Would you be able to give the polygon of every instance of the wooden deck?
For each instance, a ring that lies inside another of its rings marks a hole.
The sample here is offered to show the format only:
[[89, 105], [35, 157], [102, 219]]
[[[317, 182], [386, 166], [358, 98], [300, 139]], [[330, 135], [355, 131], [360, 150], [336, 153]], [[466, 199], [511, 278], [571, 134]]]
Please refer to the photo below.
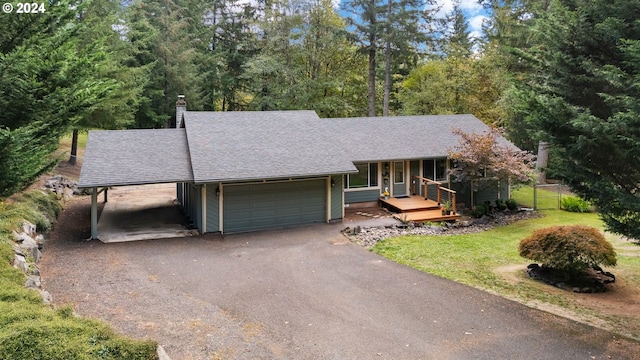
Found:
[[442, 215], [442, 207], [435, 201], [429, 199], [425, 199], [421, 196], [414, 195], [409, 197], [399, 198], [389, 197], [388, 199], [380, 198], [379, 201], [381, 206], [386, 208], [395, 213], [394, 217], [402, 221], [449, 221], [456, 220], [461, 217], [459, 214], [455, 213], [448, 215]]

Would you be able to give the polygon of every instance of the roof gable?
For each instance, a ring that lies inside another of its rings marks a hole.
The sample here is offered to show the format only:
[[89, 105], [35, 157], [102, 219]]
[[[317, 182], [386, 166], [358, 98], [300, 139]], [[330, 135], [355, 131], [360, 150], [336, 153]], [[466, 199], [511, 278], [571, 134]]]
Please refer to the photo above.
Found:
[[194, 181], [199, 182], [229, 181], [327, 175], [352, 172], [356, 170], [352, 163], [335, 143], [333, 129], [327, 128], [314, 111], [271, 111], [269, 112], [184, 112], [184, 120], [193, 167]]

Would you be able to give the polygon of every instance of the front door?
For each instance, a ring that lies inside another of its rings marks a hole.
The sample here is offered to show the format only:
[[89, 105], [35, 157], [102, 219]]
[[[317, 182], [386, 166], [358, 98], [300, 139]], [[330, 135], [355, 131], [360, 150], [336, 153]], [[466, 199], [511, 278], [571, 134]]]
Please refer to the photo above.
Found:
[[393, 164], [392, 180], [393, 184], [393, 196], [398, 197], [407, 196], [406, 187], [406, 172], [405, 165], [404, 161], [394, 161]]

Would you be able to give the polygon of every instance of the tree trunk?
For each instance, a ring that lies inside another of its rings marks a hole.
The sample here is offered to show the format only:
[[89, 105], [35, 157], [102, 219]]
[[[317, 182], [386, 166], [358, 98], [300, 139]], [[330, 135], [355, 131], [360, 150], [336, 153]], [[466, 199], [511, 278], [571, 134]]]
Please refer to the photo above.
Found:
[[[385, 80], [384, 87], [383, 110], [383, 116], [389, 116], [389, 103], [391, 83], [391, 45], [391, 41], [387, 38], [385, 42]], [[392, 5], [392, 0], [388, 0], [388, 8], [387, 20], [388, 22], [391, 15]], [[387, 29], [386, 33], [387, 37], [390, 36], [391, 29], [389, 27], [389, 23], [387, 23]]]
[[376, 117], [376, 106], [375, 102], [376, 98], [376, 91], [375, 87], [376, 77], [376, 45], [377, 41], [376, 32], [376, 21], [375, 0], [370, 1], [371, 10], [370, 14], [371, 14], [370, 22], [371, 28], [369, 36], [369, 65], [368, 78], [369, 82], [368, 91], [368, 116], [372, 117]]
[[370, 37], [370, 41], [373, 41], [369, 51], [369, 72], [368, 101], [368, 107], [369, 111], [368, 116], [372, 117], [376, 117], [376, 106], [375, 102], [376, 94], [375, 86], [376, 78], [376, 63], [375, 56], [376, 58], [375, 41], [376, 35], [371, 33]]
[[78, 130], [74, 128], [72, 136], [71, 152], [69, 160], [68, 163], [75, 166], [77, 162], [77, 152], [78, 134]]
[[548, 161], [549, 143], [547, 142], [540, 141], [538, 147], [538, 151], [536, 168], [538, 172], [538, 184], [546, 184], [546, 169], [548, 165]]

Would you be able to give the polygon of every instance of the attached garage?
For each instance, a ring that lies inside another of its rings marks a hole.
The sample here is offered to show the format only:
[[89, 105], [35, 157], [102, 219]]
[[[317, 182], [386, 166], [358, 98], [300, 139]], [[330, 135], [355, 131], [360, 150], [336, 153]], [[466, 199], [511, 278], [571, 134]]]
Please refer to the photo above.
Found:
[[224, 233], [252, 231], [294, 225], [327, 221], [327, 178], [319, 179], [243, 184], [228, 184], [223, 187], [223, 229]]

